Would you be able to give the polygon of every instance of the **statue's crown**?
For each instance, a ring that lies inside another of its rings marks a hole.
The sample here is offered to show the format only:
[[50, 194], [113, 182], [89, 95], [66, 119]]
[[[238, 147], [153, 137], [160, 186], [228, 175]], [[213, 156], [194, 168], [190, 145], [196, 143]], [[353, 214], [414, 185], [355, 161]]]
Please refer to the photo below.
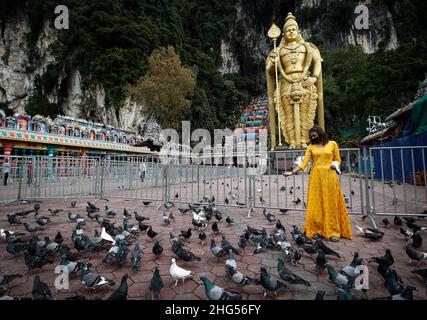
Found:
[[289, 26], [293, 25], [297, 27], [298, 28], [299, 28], [297, 23], [296, 18], [291, 12], [289, 12], [285, 20], [284, 29], [285, 29]]

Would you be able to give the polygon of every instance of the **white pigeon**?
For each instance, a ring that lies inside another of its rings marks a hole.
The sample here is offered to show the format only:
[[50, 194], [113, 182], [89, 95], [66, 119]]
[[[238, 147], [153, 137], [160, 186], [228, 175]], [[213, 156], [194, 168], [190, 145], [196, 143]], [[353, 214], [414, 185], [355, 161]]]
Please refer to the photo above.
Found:
[[198, 222], [202, 222], [206, 221], [206, 218], [202, 217], [194, 212], [193, 213], [193, 219], [197, 221]]
[[176, 261], [173, 257], [172, 259], [172, 263], [170, 269], [170, 274], [175, 280], [175, 286], [177, 285], [179, 280], [182, 280], [183, 285], [184, 284], [184, 280], [188, 278], [192, 278], [193, 276], [192, 271], [188, 270], [186, 270], [178, 266], [177, 267]]
[[106, 232], [105, 227], [103, 227], [101, 232], [101, 236], [100, 237], [105, 240], [112, 243], [114, 246], [116, 242], [114, 239], [113, 239], [111, 235]]

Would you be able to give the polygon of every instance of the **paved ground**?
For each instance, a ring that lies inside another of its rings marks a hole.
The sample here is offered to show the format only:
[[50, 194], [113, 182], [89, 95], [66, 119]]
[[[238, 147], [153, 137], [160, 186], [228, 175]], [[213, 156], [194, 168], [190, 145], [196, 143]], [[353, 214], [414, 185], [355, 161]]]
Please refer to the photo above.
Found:
[[[164, 226], [161, 220], [161, 211], [157, 211], [158, 201], [144, 207], [141, 201], [114, 199], [108, 202], [102, 200], [96, 203], [100, 207], [106, 204], [121, 213], [124, 207], [137, 210], [139, 214], [150, 217], [150, 223], [155, 231], [159, 233], [158, 238], [165, 249], [160, 258], [155, 261], [151, 251], [153, 243], [143, 232], [137, 241], [144, 253], [140, 270], [136, 272], [131, 270], [129, 258], [123, 267], [119, 268], [114, 264], [103, 264], [102, 259], [106, 256], [105, 252], [96, 253], [87, 259], [93, 264], [92, 270], [108, 278], [113, 278], [117, 284], [114, 288], [102, 288], [94, 292], [88, 289], [82, 289], [82, 285], [78, 276], [71, 279], [69, 290], [57, 290], [54, 286], [55, 279], [58, 275], [54, 273], [54, 268], [59, 262], [59, 258], [55, 257], [55, 265], [45, 265], [42, 269], [35, 270], [10, 284], [6, 294], [18, 297], [30, 297], [34, 276], [39, 274], [42, 280], [49, 285], [55, 298], [62, 299], [81, 293], [89, 298], [107, 298], [120, 281], [121, 276], [125, 273], [129, 273], [129, 299], [149, 299], [149, 286], [154, 266], [158, 262], [165, 286], [161, 293], [161, 299], [206, 299], [204, 288], [198, 278], [203, 274], [220, 286], [242, 294], [245, 299], [261, 299], [263, 295], [262, 287], [250, 285], [240, 290], [226, 278], [224, 267], [225, 259], [217, 260], [210, 252], [209, 243], [204, 247], [200, 244], [195, 230], [186, 247], [203, 258], [200, 262], [186, 263], [178, 259], [178, 265], [194, 271], [196, 281], [190, 280], [176, 286], [169, 273], [171, 259], [173, 255], [169, 241], [169, 232], [177, 234], [191, 225], [191, 214], [182, 215], [178, 210], [174, 210], [176, 221]], [[409, 264], [403, 246], [404, 242], [397, 227], [393, 226], [385, 231], [385, 237], [377, 242], [371, 242], [356, 235], [355, 224], [365, 225], [360, 216], [351, 215], [354, 237], [352, 241], [343, 239], [337, 243], [326, 243], [342, 255], [341, 259], [328, 259], [336, 269], [342, 268], [351, 262], [354, 251], [358, 251], [362, 257], [367, 258], [384, 254], [386, 247], [391, 249], [395, 259], [395, 267], [405, 283], [415, 286], [417, 290], [414, 294], [415, 299], [427, 299], [426, 291], [423, 280], [410, 272], [414, 269], [426, 268], [425, 262], [418, 266]], [[328, 279], [327, 272], [317, 277], [314, 273], [314, 261], [305, 254], [297, 266], [286, 265], [311, 283], [311, 287], [289, 285], [294, 289], [278, 292], [276, 299], [313, 299], [318, 289], [325, 289], [329, 295], [325, 299], [336, 299], [335, 287]], [[233, 244], [237, 244], [238, 237], [249, 223], [253, 227], [265, 226], [271, 232], [275, 224], [268, 225], [260, 210], [255, 210], [251, 219], [247, 219], [247, 208], [221, 208], [225, 214], [231, 216], [236, 222], [228, 228], [223, 221], [220, 225], [220, 232]], [[249, 247], [241, 256], [237, 256], [237, 269], [248, 276], [259, 277], [259, 266], [265, 266], [271, 274], [276, 275], [277, 259], [281, 254], [276, 251], [267, 251], [256, 255], [252, 253], [253, 248]], [[57, 231], [61, 231], [65, 238], [64, 242], [72, 248], [71, 232], [75, 225], [67, 220], [65, 211], [53, 217], [51, 222], [45, 231], [38, 233], [39, 237], [48, 236], [53, 238]], [[6, 245], [3, 240], [0, 244], [0, 274], [25, 273], [26, 269], [22, 256], [15, 257], [5, 252]], [[388, 296], [388, 294], [374, 264], [368, 264], [370, 286], [368, 298]], [[289, 232], [293, 224], [303, 229], [304, 219], [304, 212], [293, 211], [283, 214], [276, 210], [269, 210], [279, 218]], [[0, 227], [22, 232], [26, 230], [20, 226], [9, 226], [5, 214], [31, 208], [30, 204], [18, 204], [0, 208]], [[69, 200], [44, 200], [41, 204], [41, 214], [50, 215], [46, 208], [66, 208], [69, 204]], [[85, 208], [86, 201], [93, 201], [93, 198], [79, 199], [76, 209], [69, 209], [74, 213], [78, 212], [86, 217]], [[98, 227], [97, 222], [89, 222], [84, 229], [86, 234], [93, 236], [94, 229]], [[30, 215], [22, 220], [34, 224], [34, 218]], [[213, 237], [210, 225], [207, 229], [208, 240]], [[113, 219], [120, 226], [122, 221], [121, 215]], [[420, 220], [419, 225], [427, 225], [427, 221]], [[220, 242], [222, 236], [215, 236], [215, 241]], [[423, 251], [427, 252], [427, 247], [424, 243]], [[185, 207], [185, 204], [177, 204], [178, 207]], [[381, 217], [377, 222], [381, 226]]]

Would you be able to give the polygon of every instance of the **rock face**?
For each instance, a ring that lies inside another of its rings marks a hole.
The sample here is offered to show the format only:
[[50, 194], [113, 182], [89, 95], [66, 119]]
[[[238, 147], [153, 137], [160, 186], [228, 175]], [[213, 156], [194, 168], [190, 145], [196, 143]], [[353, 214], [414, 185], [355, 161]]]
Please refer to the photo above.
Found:
[[[304, 38], [327, 48], [337, 48], [352, 44], [361, 46], [365, 53], [373, 53], [381, 47], [390, 50], [397, 48], [399, 44], [393, 22], [393, 17], [386, 5], [369, 0], [363, 2], [369, 10], [369, 30], [358, 30], [354, 24], [349, 23], [348, 28], [325, 37], [325, 11], [331, 6], [343, 2], [336, 0], [274, 0], [254, 2], [240, 0], [236, 5], [236, 13], [234, 25], [221, 41], [218, 63], [218, 70], [221, 74], [240, 73], [254, 78], [260, 87], [265, 87], [264, 63], [267, 55], [273, 47], [266, 34], [273, 21], [282, 28], [287, 11], [293, 11], [298, 19]], [[23, 11], [8, 18], [1, 33], [0, 50], [0, 106], [5, 105], [14, 112], [24, 112], [29, 99], [36, 87], [35, 83], [38, 76], [42, 76], [50, 65], [57, 62], [52, 52], [52, 46], [57, 39], [58, 33], [51, 21], [46, 21], [34, 45], [27, 44], [26, 36], [29, 31], [28, 19]], [[49, 102], [54, 103], [60, 102], [60, 108], [64, 115], [92, 120], [134, 131], [140, 134], [147, 128], [147, 120], [142, 107], [128, 98], [119, 106], [107, 105], [105, 90], [100, 84], [90, 83], [90, 79], [84, 79], [79, 70], [63, 71], [59, 73], [57, 84], [48, 92], [44, 92]]]
[[[49, 49], [50, 45], [55, 42], [57, 36], [55, 30], [51, 28], [49, 20], [45, 22], [41, 33], [34, 47], [30, 49], [27, 45], [26, 39], [26, 35], [29, 31], [28, 21], [26, 17], [23, 13], [19, 13], [14, 17], [9, 19], [6, 23], [0, 44], [0, 103], [8, 104], [8, 108], [16, 112], [24, 112], [26, 103], [34, 88], [34, 83], [36, 76], [42, 75], [45, 71], [48, 65], [55, 60]], [[31, 62], [30, 55], [39, 57]]]

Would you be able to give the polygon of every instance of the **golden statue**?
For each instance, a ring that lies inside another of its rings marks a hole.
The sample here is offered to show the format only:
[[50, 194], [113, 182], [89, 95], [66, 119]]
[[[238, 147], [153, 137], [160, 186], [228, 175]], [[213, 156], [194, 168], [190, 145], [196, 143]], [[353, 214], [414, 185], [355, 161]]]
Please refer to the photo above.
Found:
[[274, 44], [274, 48], [267, 58], [266, 63], [266, 70], [267, 88], [270, 106], [271, 150], [276, 147], [276, 126], [275, 119], [277, 111], [279, 128], [279, 145], [281, 145], [282, 133], [289, 148], [306, 148], [309, 141], [308, 131], [313, 127], [317, 108], [318, 123], [324, 130], [323, 90], [322, 79], [321, 54], [314, 44], [304, 41], [300, 33], [296, 18], [289, 12], [283, 28], [282, 39], [277, 48], [275, 43], [280, 35], [280, 30], [274, 23], [268, 33]]

